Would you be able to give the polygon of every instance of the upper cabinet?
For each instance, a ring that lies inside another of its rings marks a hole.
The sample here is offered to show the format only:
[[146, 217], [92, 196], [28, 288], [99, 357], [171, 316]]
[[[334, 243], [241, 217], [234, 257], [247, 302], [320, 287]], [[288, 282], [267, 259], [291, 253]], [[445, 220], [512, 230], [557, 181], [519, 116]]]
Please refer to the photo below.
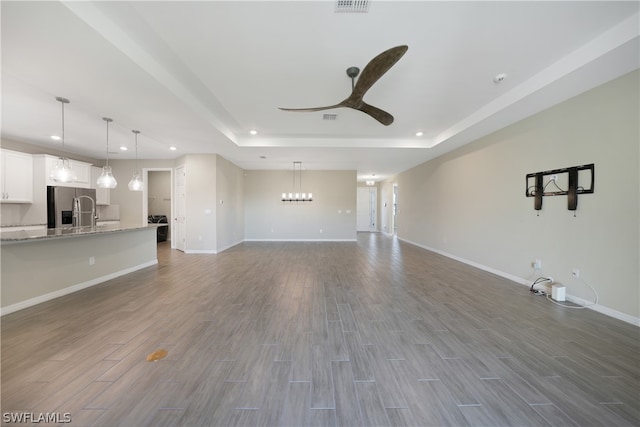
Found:
[[0, 187], [2, 196], [0, 201], [4, 203], [33, 203], [33, 160], [32, 155], [24, 153], [1, 149], [0, 152]]
[[44, 170], [45, 186], [59, 186], [85, 188], [92, 188], [91, 183], [91, 164], [74, 160], [70, 160], [70, 164], [73, 171], [76, 175], [77, 179], [73, 182], [64, 183], [55, 181], [50, 178], [51, 173], [55, 167], [58, 157], [49, 155], [33, 155], [36, 164], [36, 168], [41, 168]]
[[102, 172], [102, 168], [91, 166], [91, 188], [96, 188], [96, 205], [110, 205], [110, 189], [106, 188], [98, 188], [96, 184], [98, 178]]

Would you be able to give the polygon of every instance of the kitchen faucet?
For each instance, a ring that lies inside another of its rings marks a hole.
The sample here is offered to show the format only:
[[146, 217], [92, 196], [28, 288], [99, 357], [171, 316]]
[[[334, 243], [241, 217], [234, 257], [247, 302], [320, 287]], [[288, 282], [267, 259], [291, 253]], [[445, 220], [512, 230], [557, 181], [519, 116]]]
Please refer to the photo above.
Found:
[[74, 223], [76, 227], [82, 227], [83, 225], [81, 222], [81, 213], [89, 213], [86, 211], [81, 211], [80, 200], [82, 198], [87, 198], [91, 201], [92, 205], [92, 210], [90, 211], [91, 215], [91, 227], [95, 227], [96, 223], [96, 208], [95, 201], [92, 197], [85, 195], [81, 195], [73, 198], [73, 213]]

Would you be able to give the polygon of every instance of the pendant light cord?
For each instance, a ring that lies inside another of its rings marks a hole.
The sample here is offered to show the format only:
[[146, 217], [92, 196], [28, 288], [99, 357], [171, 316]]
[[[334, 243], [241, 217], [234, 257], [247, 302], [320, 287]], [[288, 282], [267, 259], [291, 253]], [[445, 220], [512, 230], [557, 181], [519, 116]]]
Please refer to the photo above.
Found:
[[103, 120], [107, 123], [106, 126], [106, 145], [107, 149], [106, 158], [106, 165], [108, 168], [109, 164], [109, 123], [113, 121], [112, 119], [107, 117], [103, 117]]
[[138, 130], [132, 130], [132, 131], [135, 135], [135, 173], [138, 173], [138, 134], [141, 132]]
[[65, 131], [64, 122], [65, 124], [64, 115], [64, 102], [61, 102], [62, 110], [62, 148], [63, 156], [65, 153]]
[[61, 135], [62, 143], [62, 149], [63, 157], [66, 157], [65, 144], [65, 129], [64, 124], [65, 126], [64, 113], [64, 105], [70, 102], [67, 98], [61, 97], [56, 97], [55, 99], [61, 103], [62, 113], [62, 137]]

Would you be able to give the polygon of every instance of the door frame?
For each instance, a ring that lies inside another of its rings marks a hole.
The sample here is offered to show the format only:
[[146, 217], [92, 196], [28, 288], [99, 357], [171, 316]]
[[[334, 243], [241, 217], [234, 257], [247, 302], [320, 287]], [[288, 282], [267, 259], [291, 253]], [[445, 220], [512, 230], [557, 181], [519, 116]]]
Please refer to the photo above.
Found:
[[[143, 186], [142, 207], [142, 223], [144, 224], [148, 223], [148, 172], [170, 172], [171, 215], [171, 219], [174, 218], [174, 168], [154, 168], [143, 168], [142, 171]], [[174, 248], [174, 242], [172, 238], [171, 243], [171, 248]], [[171, 224], [171, 221], [168, 222]]]
[[[368, 195], [367, 199], [369, 203], [368, 213], [369, 219], [368, 230], [359, 230], [362, 231], [375, 232], [379, 231], [378, 226], [378, 190], [377, 186], [369, 186], [365, 187], [359, 186], [357, 189], [357, 199], [359, 198], [358, 193], [363, 192], [366, 188]], [[359, 216], [360, 212], [356, 211], [356, 215]], [[356, 223], [358, 222], [356, 218]]]
[[392, 202], [391, 225], [391, 234], [397, 234], [397, 226], [398, 204], [398, 183], [394, 182], [392, 185]]

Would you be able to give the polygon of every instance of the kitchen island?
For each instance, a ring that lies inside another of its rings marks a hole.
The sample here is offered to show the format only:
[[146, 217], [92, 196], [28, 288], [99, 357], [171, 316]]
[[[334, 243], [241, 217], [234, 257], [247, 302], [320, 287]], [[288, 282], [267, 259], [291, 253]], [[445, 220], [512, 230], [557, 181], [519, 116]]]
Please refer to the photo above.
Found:
[[0, 269], [1, 273], [0, 292], [0, 313], [3, 315], [89, 287], [128, 273], [157, 264], [156, 224], [132, 225], [111, 224], [102, 226], [13, 231], [0, 233]]

